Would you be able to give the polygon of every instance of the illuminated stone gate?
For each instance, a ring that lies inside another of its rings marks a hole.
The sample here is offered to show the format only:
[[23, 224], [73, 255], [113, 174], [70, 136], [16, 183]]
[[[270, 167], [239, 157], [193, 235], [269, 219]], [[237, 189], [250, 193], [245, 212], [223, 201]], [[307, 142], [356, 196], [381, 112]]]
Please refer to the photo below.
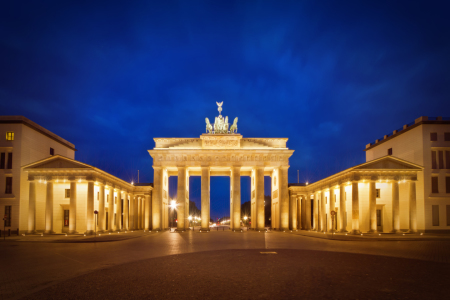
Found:
[[153, 159], [154, 179], [154, 186], [152, 200], [152, 227], [154, 231], [169, 228], [169, 193], [169, 176], [178, 176], [177, 197], [177, 230], [186, 230], [189, 226], [189, 176], [201, 176], [201, 228], [209, 231], [210, 213], [210, 176], [230, 176], [230, 229], [240, 228], [241, 216], [241, 197], [240, 176], [251, 176], [251, 229], [261, 230], [265, 228], [264, 209], [264, 176], [270, 176], [272, 188], [271, 223], [272, 228], [285, 230], [289, 228], [289, 202], [288, 179], [289, 157], [295, 152], [286, 147], [287, 138], [244, 138], [237, 132], [237, 117], [229, 128], [228, 118], [221, 115], [222, 103], [217, 103], [219, 107], [219, 115], [212, 126], [206, 117], [206, 129], [208, 133], [202, 135], [198, 138], [154, 138], [155, 148], [149, 152]]

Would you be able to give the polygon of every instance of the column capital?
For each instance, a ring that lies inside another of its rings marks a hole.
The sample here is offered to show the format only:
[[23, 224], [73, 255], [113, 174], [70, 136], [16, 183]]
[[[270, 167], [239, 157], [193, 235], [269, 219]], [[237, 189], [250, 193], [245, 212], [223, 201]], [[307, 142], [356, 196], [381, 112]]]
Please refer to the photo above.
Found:
[[284, 165], [277, 167], [280, 169], [287, 169], [285, 170], [289, 169], [290, 165]]
[[155, 170], [161, 170], [162, 168], [162, 166], [158, 166], [154, 165], [151, 167]]

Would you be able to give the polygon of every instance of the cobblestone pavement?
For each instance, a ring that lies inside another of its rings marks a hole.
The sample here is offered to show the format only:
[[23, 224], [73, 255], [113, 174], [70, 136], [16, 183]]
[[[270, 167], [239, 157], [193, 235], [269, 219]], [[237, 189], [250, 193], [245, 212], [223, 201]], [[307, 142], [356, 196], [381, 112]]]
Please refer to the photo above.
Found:
[[[362, 240], [334, 240], [302, 235], [296, 232], [247, 232], [213, 231], [206, 233], [188, 231], [183, 233], [167, 232], [144, 232], [140, 231], [126, 234], [113, 234], [102, 237], [109, 242], [92, 242], [93, 237], [75, 236], [29, 236], [14, 238], [0, 242], [0, 267], [0, 299], [28, 297], [33, 298], [34, 292], [47, 291], [53, 286], [64, 286], [66, 282], [72, 282], [101, 270], [111, 269], [112, 273], [118, 266], [159, 257], [208, 251], [257, 249], [261, 251], [276, 251], [280, 249], [287, 249], [292, 257], [301, 257], [300, 253], [321, 253], [331, 255], [338, 253], [346, 253], [350, 255], [368, 255], [385, 260], [389, 257], [411, 259], [425, 266], [429, 263], [435, 270], [440, 264], [450, 270], [450, 240], [445, 238], [438, 240], [387, 240], [381, 241], [368, 239]], [[355, 264], [355, 259], [348, 256], [341, 256], [351, 264]], [[316, 255], [317, 260], [328, 256]], [[114, 280], [120, 280], [120, 271]], [[196, 267], [200, 269], [204, 267], [200, 263]]]

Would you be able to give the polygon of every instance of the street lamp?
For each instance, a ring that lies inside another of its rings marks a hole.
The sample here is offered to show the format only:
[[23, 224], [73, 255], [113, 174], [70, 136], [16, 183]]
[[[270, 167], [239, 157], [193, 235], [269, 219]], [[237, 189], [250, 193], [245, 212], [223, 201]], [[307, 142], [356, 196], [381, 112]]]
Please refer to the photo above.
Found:
[[246, 216], [244, 216], [245, 223], [248, 228], [247, 224], [247, 221], [248, 217]]
[[176, 210], [177, 205], [176, 200], [171, 200], [170, 203], [169, 207], [172, 209], [171, 225], [172, 228], [173, 222], [173, 215], [175, 208]]
[[192, 216], [189, 216], [188, 218], [189, 222], [189, 226], [190, 228], [192, 217]]

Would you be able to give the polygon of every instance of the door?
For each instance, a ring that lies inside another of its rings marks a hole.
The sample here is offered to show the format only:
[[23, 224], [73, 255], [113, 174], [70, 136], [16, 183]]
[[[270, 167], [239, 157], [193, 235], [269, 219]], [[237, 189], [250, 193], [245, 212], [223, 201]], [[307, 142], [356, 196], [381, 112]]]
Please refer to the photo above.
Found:
[[382, 217], [382, 211], [381, 209], [377, 209], [376, 212], [377, 227], [377, 231], [382, 232], [383, 230], [383, 225], [382, 227], [383, 222]]

